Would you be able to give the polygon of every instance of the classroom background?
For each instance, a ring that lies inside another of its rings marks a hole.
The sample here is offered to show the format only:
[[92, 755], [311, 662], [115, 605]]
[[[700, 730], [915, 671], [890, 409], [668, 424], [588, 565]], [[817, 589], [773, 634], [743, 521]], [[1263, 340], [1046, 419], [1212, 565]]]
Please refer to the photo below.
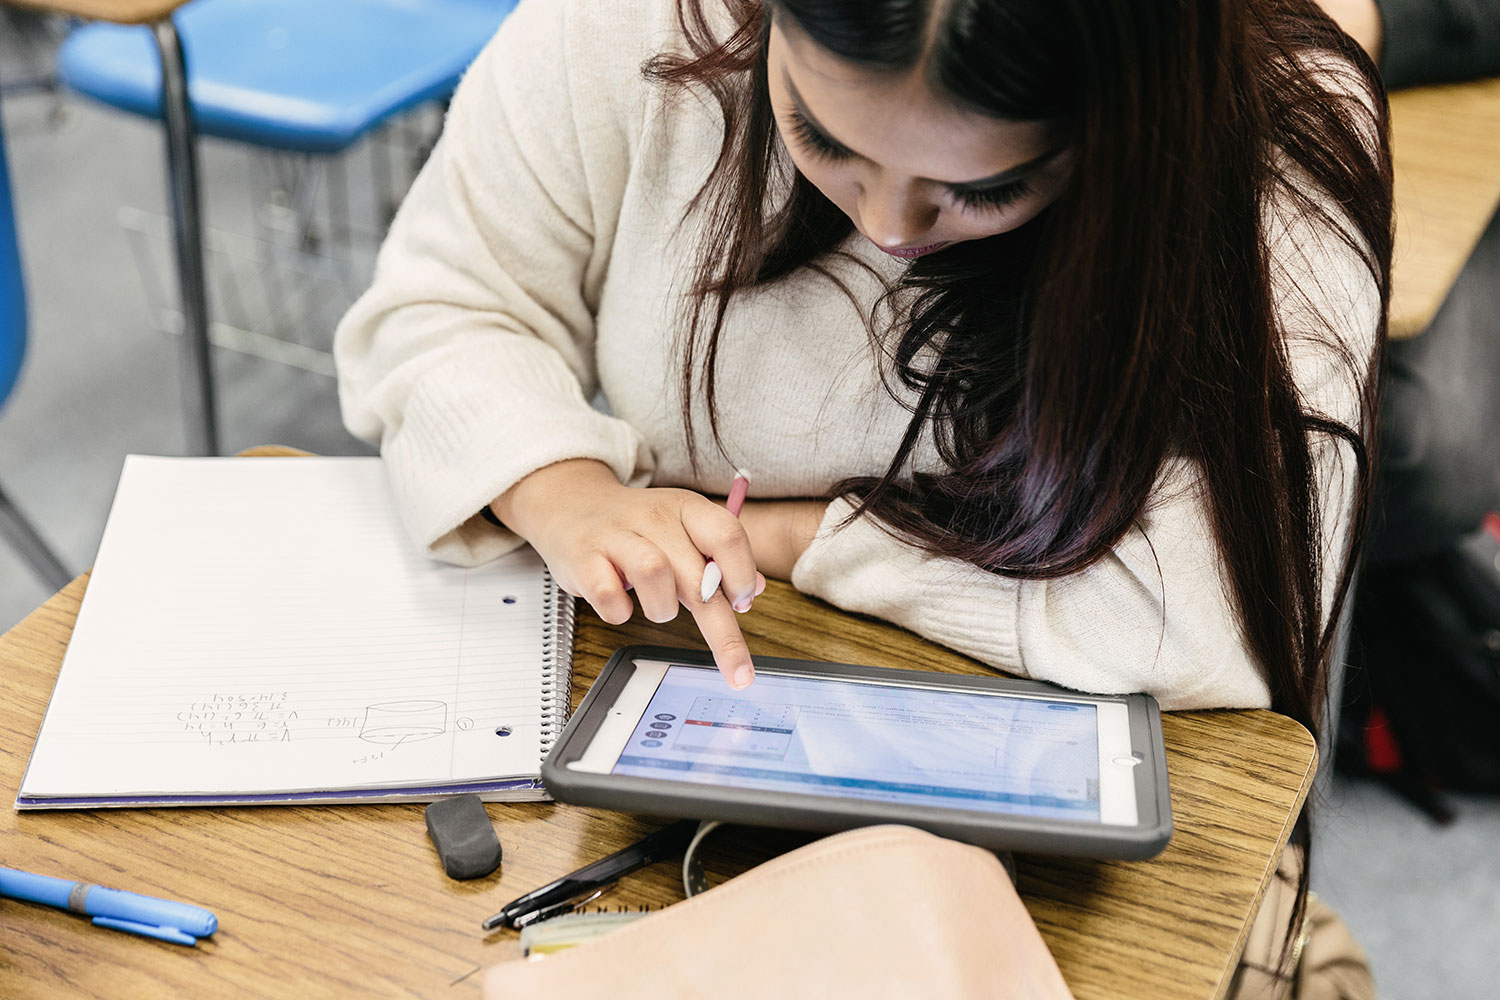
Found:
[[[88, 102], [54, 87], [53, 64], [63, 27], [59, 21], [0, 7], [0, 99], [29, 298], [29, 355], [19, 385], [0, 415], [0, 481], [75, 572], [88, 567], [97, 548], [123, 457], [129, 453], [176, 455], [194, 452], [184, 386], [160, 125]], [[407, 114], [339, 157], [310, 160], [211, 139], [200, 140], [202, 190], [218, 374], [221, 447], [226, 455], [257, 444], [284, 444], [328, 455], [371, 453], [342, 428], [327, 350], [337, 318], [368, 279], [380, 232], [441, 126], [441, 110], [429, 106]], [[1370, 954], [1382, 996], [1391, 1000], [1493, 997], [1497, 924], [1500, 918], [1500, 800], [1457, 795], [1458, 819], [1440, 827], [1378, 785], [1339, 777], [1321, 782], [1313, 887], [1340, 911]], [[8, 545], [0, 545], [0, 629], [19, 621], [51, 594]]]

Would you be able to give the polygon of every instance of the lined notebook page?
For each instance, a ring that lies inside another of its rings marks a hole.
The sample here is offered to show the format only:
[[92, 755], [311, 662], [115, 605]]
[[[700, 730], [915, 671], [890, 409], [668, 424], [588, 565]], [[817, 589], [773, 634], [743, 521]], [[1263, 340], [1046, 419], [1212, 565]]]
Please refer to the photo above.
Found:
[[543, 565], [530, 548], [473, 570], [439, 564], [420, 554], [403, 532], [378, 458], [179, 459], [130, 456], [125, 464], [96, 564], [21, 792], [24, 797], [263, 793], [408, 786], [537, 774], [542, 753]]

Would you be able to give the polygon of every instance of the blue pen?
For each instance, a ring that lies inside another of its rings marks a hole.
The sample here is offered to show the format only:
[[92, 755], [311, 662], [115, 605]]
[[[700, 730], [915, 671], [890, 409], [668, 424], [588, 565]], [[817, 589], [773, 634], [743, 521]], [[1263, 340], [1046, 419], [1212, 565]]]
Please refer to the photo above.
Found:
[[199, 907], [118, 890], [0, 867], [0, 896], [46, 905], [93, 917], [95, 925], [188, 946], [194, 946], [198, 937], [213, 935], [219, 923], [213, 913]]

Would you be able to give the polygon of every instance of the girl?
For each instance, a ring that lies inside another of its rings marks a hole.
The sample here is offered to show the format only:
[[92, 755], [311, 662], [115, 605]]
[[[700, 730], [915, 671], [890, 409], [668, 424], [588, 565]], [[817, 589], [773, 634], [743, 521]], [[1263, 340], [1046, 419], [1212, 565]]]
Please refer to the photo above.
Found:
[[[438, 146], [393, 224], [372, 287], [343, 322], [335, 340], [345, 421], [356, 434], [379, 442], [412, 535], [438, 557], [473, 564], [529, 540], [565, 587], [613, 623], [640, 609], [658, 622], [688, 606], [731, 684], [749, 684], [754, 670], [735, 622], [769, 574], [847, 609], [881, 616], [1007, 671], [1097, 692], [1149, 691], [1167, 708], [1269, 705], [1317, 731], [1326, 663], [1364, 508], [1376, 370], [1383, 346], [1390, 249], [1390, 182], [1383, 96], [1369, 59], [1308, 2], [1273, 0], [650, 0], [630, 3], [524, 2], [463, 80]], [[754, 471], [753, 496], [738, 521], [707, 497], [726, 493], [737, 465]], [[697, 593], [707, 558], [722, 567], [722, 592], [705, 604]]]
[[[1168, 708], [1271, 705], [1310, 725], [1363, 487], [1372, 367], [1381, 344], [1389, 253], [1389, 185], [1382, 98], [1368, 61], [1311, 7], [1287, 4], [1012, 0], [651, 1], [635, 4], [527, 3], [514, 15], [459, 88], [443, 138], [395, 222], [370, 289], [337, 331], [341, 400], [352, 431], [380, 443], [413, 534], [438, 557], [473, 564], [529, 539], [565, 585], [613, 623], [630, 616], [632, 586], [646, 616], [665, 621], [683, 604], [697, 616], [729, 679], [751, 665], [728, 608], [749, 606], [759, 569], [848, 609], [881, 615], [1003, 669], [1094, 691], [1149, 690]], [[699, 494], [724, 494], [737, 465], [754, 470], [757, 496], [734, 518]], [[723, 596], [705, 605], [696, 594], [707, 557], [723, 567]], [[588, 406], [600, 390], [613, 415]]]

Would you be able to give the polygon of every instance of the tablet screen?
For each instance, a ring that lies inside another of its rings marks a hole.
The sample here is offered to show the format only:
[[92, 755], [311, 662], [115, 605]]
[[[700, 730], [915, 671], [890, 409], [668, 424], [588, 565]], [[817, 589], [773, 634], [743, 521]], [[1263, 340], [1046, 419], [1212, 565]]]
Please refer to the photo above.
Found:
[[750, 688], [732, 692], [715, 670], [675, 664], [667, 668], [610, 773], [752, 789], [777, 790], [1091, 822], [1100, 822], [1100, 752], [1096, 706], [1083, 702], [760, 672]]

